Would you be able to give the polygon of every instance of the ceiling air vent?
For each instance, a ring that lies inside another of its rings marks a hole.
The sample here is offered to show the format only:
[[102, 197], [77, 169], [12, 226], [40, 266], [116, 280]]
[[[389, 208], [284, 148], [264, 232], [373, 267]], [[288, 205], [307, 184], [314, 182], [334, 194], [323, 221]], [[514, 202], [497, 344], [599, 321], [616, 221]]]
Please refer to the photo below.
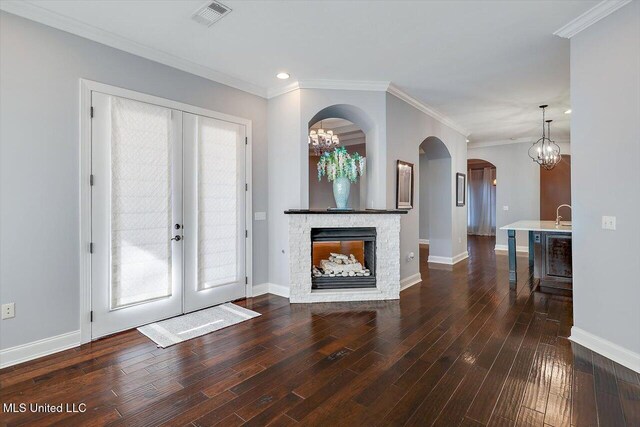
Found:
[[208, 27], [219, 20], [226, 15], [231, 12], [230, 8], [218, 2], [212, 2], [207, 4], [201, 8], [194, 14], [192, 18], [199, 23], [207, 26]]

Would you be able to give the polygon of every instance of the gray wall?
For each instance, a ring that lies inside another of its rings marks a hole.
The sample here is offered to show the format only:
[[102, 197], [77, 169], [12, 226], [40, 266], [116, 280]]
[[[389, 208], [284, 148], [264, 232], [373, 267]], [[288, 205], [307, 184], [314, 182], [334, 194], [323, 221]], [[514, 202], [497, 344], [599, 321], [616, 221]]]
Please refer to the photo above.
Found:
[[419, 154], [419, 169], [418, 178], [419, 184], [418, 186], [419, 200], [418, 204], [419, 208], [419, 239], [429, 240], [429, 217], [428, 210], [429, 202], [428, 204], [429, 190], [429, 180], [427, 171], [428, 159], [425, 154]]
[[452, 173], [452, 165], [451, 158], [446, 158], [430, 159], [427, 163], [428, 196], [427, 207], [427, 214], [430, 219], [429, 224], [429, 255], [452, 253], [452, 240], [451, 236], [452, 224], [451, 205], [455, 204], [449, 186], [441, 185], [450, 180]]
[[[250, 119], [253, 123], [253, 207], [255, 211], [267, 211], [266, 100], [250, 94], [0, 11], [0, 208], [0, 301], [16, 303], [16, 318], [0, 322], [0, 348], [7, 348], [79, 329], [79, 136], [79, 79], [84, 78], [162, 97]], [[267, 281], [267, 222], [254, 222], [254, 283]]]
[[[574, 326], [635, 353], [636, 360], [640, 360], [640, 173], [640, 2], [634, 1], [571, 38], [571, 58], [572, 152], [573, 252]], [[603, 215], [617, 216], [617, 231], [601, 229], [601, 219]]]
[[308, 157], [308, 148], [307, 141], [300, 139], [301, 126], [300, 121], [300, 91], [293, 91], [268, 100], [268, 137], [270, 148], [268, 152], [268, 162], [270, 166], [268, 181], [269, 210], [268, 215], [269, 237], [268, 248], [269, 270], [268, 283], [289, 286], [288, 243], [288, 218], [283, 212], [288, 209], [304, 208], [300, 197], [302, 192], [308, 193], [308, 186], [306, 178], [303, 186], [303, 177], [307, 175], [308, 161], [301, 165], [299, 159]]

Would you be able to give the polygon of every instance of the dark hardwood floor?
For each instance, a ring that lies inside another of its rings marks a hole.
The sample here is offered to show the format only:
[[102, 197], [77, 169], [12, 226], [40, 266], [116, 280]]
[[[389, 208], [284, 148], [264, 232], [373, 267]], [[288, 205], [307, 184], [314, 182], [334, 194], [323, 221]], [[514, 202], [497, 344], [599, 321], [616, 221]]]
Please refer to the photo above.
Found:
[[2, 425], [47, 425], [80, 426], [125, 425], [137, 426], [284, 425], [395, 425], [480, 426], [484, 425], [595, 426], [640, 426], [640, 375], [567, 340], [572, 322], [572, 299], [532, 291], [526, 260], [520, 263], [518, 291], [509, 291], [506, 255], [495, 255], [491, 238], [470, 238], [470, 259], [455, 266], [451, 271], [426, 268], [426, 248], [421, 249], [423, 282], [401, 293], [401, 300], [391, 302], [290, 305], [286, 299], [268, 294], [238, 303], [263, 314], [259, 318], [161, 350], [135, 330], [0, 371], [1, 403], [86, 403], [87, 413], [1, 413]]

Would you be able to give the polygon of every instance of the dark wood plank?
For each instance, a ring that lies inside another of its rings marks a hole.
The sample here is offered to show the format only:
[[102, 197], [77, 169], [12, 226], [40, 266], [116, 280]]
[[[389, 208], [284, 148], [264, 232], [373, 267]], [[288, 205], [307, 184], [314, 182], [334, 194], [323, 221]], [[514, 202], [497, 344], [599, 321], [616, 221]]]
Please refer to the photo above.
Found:
[[626, 423], [631, 426], [640, 426], [640, 385], [631, 383], [624, 381], [618, 381], [618, 384], [621, 402]]
[[596, 407], [596, 401], [594, 380], [592, 373], [587, 373], [581, 370], [576, 370], [574, 374], [572, 391], [573, 395], [572, 404], [572, 425], [577, 426], [598, 426], [598, 417]]
[[614, 366], [612, 361], [599, 354], [594, 352], [593, 355], [594, 376], [596, 392], [611, 394], [618, 397], [618, 389]]
[[[526, 427], [524, 426], [537, 427], [543, 427], [544, 423], [544, 418], [545, 414], [525, 407], [522, 407], [518, 415], [516, 425]], [[503, 422], [514, 422], [510, 420], [503, 419]]]
[[545, 425], [557, 427], [571, 426], [571, 401], [568, 397], [552, 393], [549, 396], [546, 412], [544, 415], [544, 421]]
[[640, 385], [640, 374], [637, 373], [630, 369], [615, 362], [613, 362], [615, 369], [616, 378], [620, 381], [624, 381], [633, 384]]

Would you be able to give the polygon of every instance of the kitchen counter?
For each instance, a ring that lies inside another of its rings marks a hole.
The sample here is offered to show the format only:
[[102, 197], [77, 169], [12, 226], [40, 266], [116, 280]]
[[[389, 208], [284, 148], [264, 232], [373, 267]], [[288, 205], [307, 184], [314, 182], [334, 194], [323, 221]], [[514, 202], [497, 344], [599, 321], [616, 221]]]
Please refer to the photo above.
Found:
[[561, 220], [560, 225], [556, 225], [554, 221], [526, 220], [521, 220], [507, 225], [500, 228], [502, 230], [531, 231], [538, 231], [557, 232], [572, 233], [572, 227], [571, 222]]
[[562, 221], [557, 226], [555, 221], [527, 220], [521, 220], [499, 228], [508, 232], [509, 268], [509, 278], [511, 287], [516, 289], [517, 279], [516, 231], [525, 231], [529, 233], [529, 268], [533, 269], [534, 277], [540, 279], [540, 286], [544, 288], [553, 288], [571, 292], [572, 286], [572, 222]]

